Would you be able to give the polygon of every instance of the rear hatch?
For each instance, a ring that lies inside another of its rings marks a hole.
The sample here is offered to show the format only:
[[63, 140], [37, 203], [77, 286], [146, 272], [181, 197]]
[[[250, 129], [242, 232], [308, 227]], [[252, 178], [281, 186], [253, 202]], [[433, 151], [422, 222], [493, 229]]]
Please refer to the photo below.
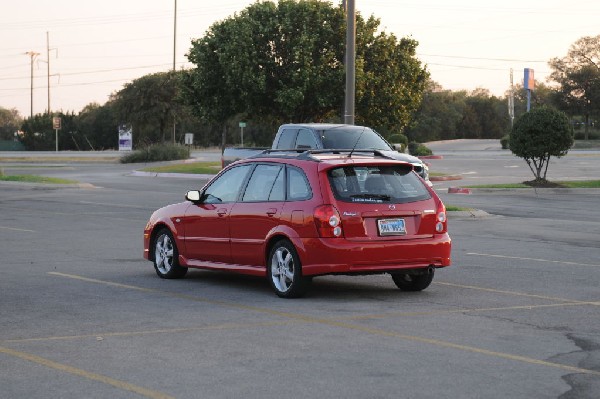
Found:
[[339, 212], [343, 236], [349, 241], [379, 241], [408, 240], [430, 238], [435, 234], [439, 202], [415, 173], [411, 164], [389, 163], [378, 165], [345, 165], [327, 170], [327, 178], [332, 196], [332, 203]]

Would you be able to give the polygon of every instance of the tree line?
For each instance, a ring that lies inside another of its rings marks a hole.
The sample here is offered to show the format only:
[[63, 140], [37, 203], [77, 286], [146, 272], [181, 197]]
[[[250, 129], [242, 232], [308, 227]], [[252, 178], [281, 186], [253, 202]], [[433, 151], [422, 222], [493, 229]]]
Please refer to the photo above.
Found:
[[[277, 3], [267, 1], [254, 3], [242, 11], [212, 25], [203, 37], [193, 40], [187, 56], [194, 67], [190, 69], [149, 74], [134, 80], [113, 94], [105, 104], [90, 104], [78, 113], [61, 113], [60, 150], [100, 150], [118, 147], [118, 126], [126, 124], [133, 128], [135, 146], [161, 142], [183, 142], [184, 133], [195, 133], [195, 146], [217, 146], [223, 144], [239, 144], [239, 122], [246, 122], [244, 144], [264, 146], [270, 144], [278, 125], [289, 122], [343, 122], [344, 92], [345, 13], [341, 6], [318, 0], [282, 0]], [[358, 13], [356, 23], [356, 123], [370, 126], [389, 138], [401, 134], [416, 142], [463, 138], [500, 138], [511, 130], [507, 104], [508, 91], [504, 96], [494, 96], [484, 88], [469, 92], [445, 90], [430, 78], [427, 68], [416, 56], [418, 42], [411, 38], [397, 38], [380, 30], [380, 21], [373, 16], [365, 19]], [[547, 105], [563, 110], [575, 120], [579, 117], [588, 139], [588, 129], [600, 113], [600, 36], [583, 38], [574, 43], [565, 57], [550, 60], [552, 86], [537, 82], [532, 105]], [[15, 110], [0, 109], [0, 140], [13, 140], [15, 129], [20, 131], [18, 138], [29, 150], [54, 150], [53, 115], [41, 114], [22, 120]], [[525, 112], [525, 92], [518, 84], [514, 91], [515, 117]]]

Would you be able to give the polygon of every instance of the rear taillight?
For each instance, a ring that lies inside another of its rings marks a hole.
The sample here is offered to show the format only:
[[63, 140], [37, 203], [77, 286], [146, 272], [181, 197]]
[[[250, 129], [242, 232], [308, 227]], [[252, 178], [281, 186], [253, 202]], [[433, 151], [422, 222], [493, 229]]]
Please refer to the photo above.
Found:
[[436, 222], [435, 229], [437, 233], [443, 233], [447, 232], [447, 219], [446, 210], [444, 204], [440, 202], [438, 206], [436, 217]]
[[323, 205], [316, 208], [314, 212], [314, 220], [319, 236], [325, 238], [332, 238], [341, 237], [343, 232], [342, 231], [341, 221], [339, 213], [335, 207], [331, 205]]

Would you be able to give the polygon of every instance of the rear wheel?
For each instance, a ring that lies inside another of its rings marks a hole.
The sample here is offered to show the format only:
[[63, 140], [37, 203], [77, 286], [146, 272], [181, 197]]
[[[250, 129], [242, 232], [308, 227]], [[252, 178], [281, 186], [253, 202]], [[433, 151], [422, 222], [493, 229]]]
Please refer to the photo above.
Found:
[[300, 261], [296, 251], [292, 243], [286, 240], [281, 240], [274, 245], [270, 252], [267, 267], [267, 273], [269, 281], [276, 294], [280, 297], [285, 298], [293, 298], [303, 296], [306, 292], [310, 283], [311, 279], [303, 276]]
[[167, 229], [162, 229], [158, 232], [154, 241], [154, 265], [157, 275], [162, 278], [169, 279], [181, 278], [186, 274], [188, 269], [180, 265], [178, 259], [178, 250], [171, 232]]
[[391, 274], [393, 280], [396, 285], [400, 290], [405, 291], [421, 291], [427, 288], [431, 283], [434, 277], [434, 270], [433, 268], [421, 274], [409, 274], [397, 273]]

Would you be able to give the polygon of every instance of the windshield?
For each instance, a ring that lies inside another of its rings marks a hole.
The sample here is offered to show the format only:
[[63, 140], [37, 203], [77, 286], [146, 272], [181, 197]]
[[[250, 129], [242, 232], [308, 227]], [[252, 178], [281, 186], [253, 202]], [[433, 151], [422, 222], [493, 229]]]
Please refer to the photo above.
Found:
[[388, 151], [392, 150], [381, 136], [369, 128], [365, 127], [351, 127], [345, 126], [343, 127], [325, 130], [321, 132], [323, 144], [323, 148], [330, 149], [371, 149]]
[[345, 202], [364, 203], [381, 203], [385, 202], [396, 203], [404, 203], [424, 200], [432, 197], [419, 177], [414, 173], [409, 165], [374, 165], [372, 166], [350, 166], [331, 169], [328, 174], [331, 188], [336, 198]]

